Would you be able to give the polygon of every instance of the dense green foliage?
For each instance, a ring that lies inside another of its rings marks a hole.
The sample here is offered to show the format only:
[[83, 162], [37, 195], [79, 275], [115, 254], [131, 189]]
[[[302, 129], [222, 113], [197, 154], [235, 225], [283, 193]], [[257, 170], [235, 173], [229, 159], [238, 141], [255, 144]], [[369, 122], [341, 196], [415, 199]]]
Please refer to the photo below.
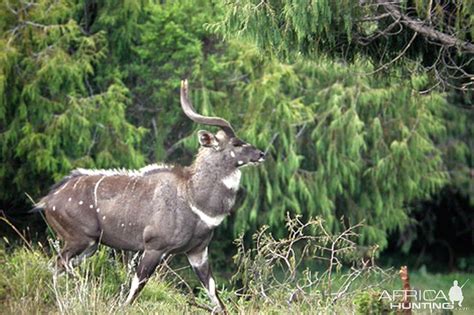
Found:
[[[469, 117], [449, 108], [447, 97], [434, 89], [426, 93], [419, 93], [433, 86], [432, 76], [416, 71], [418, 63], [407, 60], [383, 73], [374, 71], [376, 67], [367, 54], [353, 52], [350, 63], [316, 53], [324, 46], [339, 48], [336, 39], [353, 36], [352, 13], [355, 9], [352, 2], [319, 1], [310, 15], [301, 16], [301, 7], [288, 2], [284, 15], [268, 15], [269, 2], [262, 2], [265, 9], [259, 10], [249, 3], [236, 2], [232, 8], [204, 0], [158, 3], [147, 1], [60, 1], [44, 0], [31, 5], [21, 1], [1, 1], [0, 26], [0, 186], [0, 207], [14, 214], [32, 207], [23, 194], [28, 193], [35, 199], [46, 193], [48, 186], [76, 167], [139, 167], [145, 163], [163, 160], [188, 164], [198, 147], [192, 131], [203, 126], [195, 126], [181, 113], [178, 94], [179, 80], [189, 77], [193, 102], [200, 113], [225, 117], [235, 126], [240, 137], [269, 152], [267, 162], [258, 169], [246, 169], [243, 181], [244, 195], [235, 215], [219, 231], [223, 239], [268, 224], [277, 235], [283, 235], [285, 214], [322, 215], [331, 229], [340, 230], [343, 224], [366, 223], [360, 241], [386, 247], [388, 233], [409, 223], [411, 204], [428, 198], [453, 179], [449, 174], [451, 162], [460, 162], [459, 182], [467, 183], [469, 168], [465, 166], [470, 153], [460, 134], [469, 135]], [[250, 31], [257, 44], [284, 50], [304, 51], [306, 58], [294, 54], [284, 61], [262, 53], [253, 42], [229, 36], [233, 30]], [[310, 46], [304, 27], [308, 27], [321, 39], [317, 47]], [[284, 17], [294, 19], [292, 27], [282, 29], [270, 26]], [[452, 138], [456, 139], [456, 152], [443, 145]], [[244, 29], [228, 26], [225, 21], [252, 26]], [[221, 40], [222, 31], [226, 34], [226, 41]]]
[[222, 22], [213, 23], [214, 27], [219, 30], [228, 37], [232, 37], [236, 34], [241, 37], [249, 38], [268, 53], [274, 53], [285, 58], [300, 55], [311, 58], [320, 53], [328, 53], [335, 57], [351, 61], [361, 54], [370, 58], [375, 63], [381, 65], [381, 69], [408, 59], [417, 61], [417, 67], [437, 78], [438, 84], [450, 87], [454, 86], [466, 92], [473, 87], [472, 79], [474, 68], [472, 57], [474, 50], [472, 42], [474, 35], [472, 24], [474, 17], [474, 5], [472, 1], [439, 0], [426, 1], [414, 0], [391, 1], [387, 0], [344, 1], [318, 0], [294, 0], [280, 1], [240, 0], [227, 2], [228, 9]]
[[15, 207], [25, 207], [25, 192], [38, 197], [47, 190], [47, 185], [67, 174], [73, 167], [137, 167], [144, 163], [144, 157], [137, 149], [145, 129], [130, 124], [125, 117], [125, 110], [131, 102], [128, 88], [119, 80], [110, 81], [104, 89], [94, 92], [90, 87], [96, 65], [105, 61], [107, 40], [104, 32], [86, 35], [71, 14], [73, 7], [69, 2], [42, 1], [30, 6], [21, 2], [15, 4], [3, 0], [1, 7], [2, 16], [0, 50], [0, 137], [1, 151], [0, 178], [2, 206], [10, 210]]
[[[455, 198], [457, 193], [469, 197], [471, 207], [474, 203], [472, 192], [472, 124], [474, 53], [472, 20], [474, 16], [473, 3], [464, 1], [390, 1], [380, 0], [358, 1], [264, 1], [242, 0], [228, 2], [224, 20], [211, 24], [211, 28], [229, 39], [236, 38], [247, 39], [258, 46], [262, 53], [274, 55], [286, 61], [303, 60], [319, 64], [327, 59], [340, 63], [346, 72], [344, 79], [339, 78], [339, 82], [354, 81], [353, 77], [372, 83], [363, 85], [373, 92], [356, 96], [356, 108], [361, 111], [365, 104], [364, 113], [374, 120], [372, 124], [360, 114], [355, 119], [362, 117], [362, 160], [371, 171], [363, 171], [355, 176], [361, 183], [362, 193], [354, 193], [353, 188], [342, 185], [344, 193], [331, 194], [330, 202], [337, 200], [336, 209], [344, 209], [341, 214], [351, 217], [368, 217], [369, 221], [383, 212], [382, 217], [376, 219], [385, 231], [398, 223], [402, 230], [410, 207], [426, 212], [418, 202], [431, 199], [435, 194], [422, 196], [424, 179], [437, 177], [426, 168], [413, 167], [413, 159], [399, 159], [400, 164], [388, 173], [380, 172], [379, 182], [369, 180], [369, 186], [364, 180], [381, 170], [376, 164], [384, 165], [387, 160], [378, 155], [386, 149], [377, 145], [381, 139], [398, 132], [407, 135], [408, 128], [417, 135], [418, 141], [406, 136], [412, 143], [410, 153], [434, 169], [445, 170], [444, 176], [439, 173], [436, 181], [431, 181], [431, 189], [447, 184], [449, 188], [433, 199], [434, 205], [444, 198]], [[408, 248], [416, 236], [435, 243], [434, 228], [438, 216], [429, 211], [420, 216], [422, 223], [410, 222], [410, 232], [401, 237], [404, 248]], [[405, 124], [383, 124], [387, 110], [373, 105], [385, 102], [386, 107], [402, 119], [415, 119], [418, 128], [412, 129]], [[469, 231], [474, 217], [470, 209], [456, 209], [459, 220], [453, 218], [457, 231]], [[405, 111], [406, 101], [413, 103], [412, 107], [421, 110], [420, 99], [425, 99], [428, 108], [436, 111], [421, 124], [419, 113]], [[322, 189], [330, 189], [342, 178], [348, 181], [350, 177], [332, 170], [323, 173], [332, 180], [321, 183]], [[357, 129], [353, 128], [346, 140], [356, 146], [359, 139]], [[333, 158], [346, 168], [346, 153], [337, 152]], [[387, 143], [392, 151], [408, 143], [394, 139]], [[366, 156], [368, 145], [375, 144], [375, 160]], [[418, 137], [421, 130], [428, 131], [423, 125], [432, 130], [425, 134], [428, 143]], [[375, 127], [381, 120], [383, 132], [369, 133], [367, 129], [377, 131]], [[318, 196], [317, 205], [324, 205], [326, 200], [313, 192], [310, 196]], [[448, 95], [438, 95], [436, 87], [444, 88]], [[469, 243], [469, 232], [458, 232]], [[355, 94], [344, 85], [342, 94]], [[330, 154], [331, 147], [321, 147], [324, 154]], [[392, 90], [393, 96], [386, 95], [389, 86], [399, 91]], [[336, 147], [341, 141], [337, 140], [327, 143]], [[306, 100], [308, 89], [300, 91]], [[321, 167], [321, 163], [308, 163], [313, 167]], [[323, 168], [330, 167], [327, 158]], [[405, 101], [400, 98], [405, 92], [407, 96]], [[386, 81], [387, 90], [380, 89]], [[430, 93], [432, 99], [421, 96]], [[395, 208], [405, 208], [401, 211], [391, 211]], [[346, 201], [339, 196], [347, 194]], [[363, 62], [366, 57], [371, 62]], [[342, 128], [332, 128], [338, 132]], [[325, 79], [331, 76], [325, 73]]]
[[[253, 96], [255, 102], [261, 109], [257, 115], [269, 117], [255, 135], [266, 136], [270, 140], [272, 132], [278, 134], [272, 151], [274, 158], [260, 174], [254, 174], [247, 183], [251, 190], [256, 190], [259, 176], [265, 189], [263, 196], [249, 196], [243, 209], [252, 209], [247, 217], [243, 217], [242, 222], [255, 222], [259, 210], [258, 223], [280, 226], [287, 210], [305, 214], [322, 214], [330, 224], [335, 224], [342, 215], [350, 226], [364, 220], [368, 225], [362, 238], [370, 243], [376, 242], [383, 247], [387, 230], [402, 226], [408, 222], [406, 203], [416, 199], [426, 198], [446, 181], [440, 151], [433, 140], [442, 136], [444, 129], [440, 116], [445, 102], [440, 95], [421, 96], [415, 92], [417, 83], [422, 85], [424, 78], [413, 76], [408, 83], [395, 77], [387, 80], [355, 74], [371, 67], [361, 61], [348, 68], [324, 59], [317, 63], [302, 63], [285, 67], [284, 74], [270, 73], [266, 82], [260, 82], [266, 91], [276, 91], [275, 95], [267, 96], [260, 100]], [[247, 212], [239, 212], [236, 216], [241, 219]]]

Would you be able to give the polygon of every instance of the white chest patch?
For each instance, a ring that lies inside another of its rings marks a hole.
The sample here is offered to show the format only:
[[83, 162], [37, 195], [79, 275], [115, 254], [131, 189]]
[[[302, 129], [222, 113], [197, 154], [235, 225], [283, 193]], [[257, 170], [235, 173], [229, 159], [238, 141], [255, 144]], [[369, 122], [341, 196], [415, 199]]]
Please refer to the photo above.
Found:
[[241, 176], [241, 171], [239, 170], [234, 171], [234, 172], [222, 179], [222, 182], [227, 188], [235, 191], [238, 190], [240, 182]]
[[199, 216], [199, 217], [208, 227], [212, 228], [216, 227], [224, 220], [227, 215], [226, 214], [218, 215], [213, 217], [208, 215], [193, 205], [190, 205], [191, 209], [195, 214]]

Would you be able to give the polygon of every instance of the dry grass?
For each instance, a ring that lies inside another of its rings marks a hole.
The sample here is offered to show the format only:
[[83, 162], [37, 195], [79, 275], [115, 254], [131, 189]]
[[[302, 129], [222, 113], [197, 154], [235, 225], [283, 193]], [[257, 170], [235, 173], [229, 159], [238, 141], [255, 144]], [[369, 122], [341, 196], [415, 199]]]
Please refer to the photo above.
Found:
[[[241, 239], [235, 241], [238, 251], [235, 257], [236, 271], [229, 285], [218, 287], [222, 298], [231, 314], [282, 314], [353, 313], [358, 310], [353, 301], [369, 290], [376, 295], [381, 283], [393, 278], [393, 274], [373, 266], [370, 259], [361, 254], [356, 244], [358, 226], [353, 226], [334, 236], [325, 229], [322, 220], [316, 219], [303, 222], [297, 216], [287, 220], [288, 236], [283, 239], [276, 239], [264, 228], [254, 235], [254, 247], [246, 249]], [[192, 276], [188, 270], [174, 270], [163, 266], [148, 283], [137, 301], [130, 307], [121, 306], [128, 292], [128, 285], [132, 272], [131, 264], [125, 260], [117, 259], [117, 254], [110, 249], [103, 247], [91, 258], [81, 264], [72, 275], [53, 277], [53, 255], [48, 253], [40, 246], [17, 246], [9, 252], [0, 246], [0, 314], [208, 314], [206, 310], [195, 305], [206, 306], [209, 302], [201, 289], [195, 297], [188, 283]], [[377, 302], [372, 307], [376, 310], [382, 310], [384, 306]], [[316, 261], [319, 269], [313, 268]]]

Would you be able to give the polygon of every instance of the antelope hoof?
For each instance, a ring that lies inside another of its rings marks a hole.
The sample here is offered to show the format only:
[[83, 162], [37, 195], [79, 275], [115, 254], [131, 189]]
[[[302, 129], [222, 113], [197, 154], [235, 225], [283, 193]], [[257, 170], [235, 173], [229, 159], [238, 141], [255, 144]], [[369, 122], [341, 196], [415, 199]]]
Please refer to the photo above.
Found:
[[218, 305], [214, 307], [211, 313], [212, 314], [223, 314], [227, 315], [228, 313], [226, 309], [223, 305]]

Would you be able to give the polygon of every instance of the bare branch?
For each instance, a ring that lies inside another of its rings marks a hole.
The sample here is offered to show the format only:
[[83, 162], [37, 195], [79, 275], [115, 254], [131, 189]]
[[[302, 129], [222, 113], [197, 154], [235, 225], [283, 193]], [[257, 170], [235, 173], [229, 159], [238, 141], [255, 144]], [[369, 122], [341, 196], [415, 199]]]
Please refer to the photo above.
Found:
[[370, 75], [377, 73], [381, 70], [388, 68], [388, 66], [389, 66], [401, 58], [406, 52], [412, 44], [417, 35], [416, 31], [414, 34], [407, 45], [406, 46], [400, 53], [399, 55], [398, 55], [393, 59], [387, 63], [384, 64], [375, 70], [372, 71], [368, 73], [365, 74]]
[[416, 32], [426, 37], [439, 42], [446, 46], [458, 48], [461, 51], [469, 52], [470, 53], [474, 53], [474, 44], [462, 40], [449, 34], [444, 33], [437, 30], [432, 27], [427, 25], [422, 21], [418, 21], [411, 18], [404, 14], [396, 7], [390, 2], [386, 0], [377, 0], [377, 3], [381, 5], [387, 12], [391, 14], [394, 18], [399, 19], [402, 24]]

